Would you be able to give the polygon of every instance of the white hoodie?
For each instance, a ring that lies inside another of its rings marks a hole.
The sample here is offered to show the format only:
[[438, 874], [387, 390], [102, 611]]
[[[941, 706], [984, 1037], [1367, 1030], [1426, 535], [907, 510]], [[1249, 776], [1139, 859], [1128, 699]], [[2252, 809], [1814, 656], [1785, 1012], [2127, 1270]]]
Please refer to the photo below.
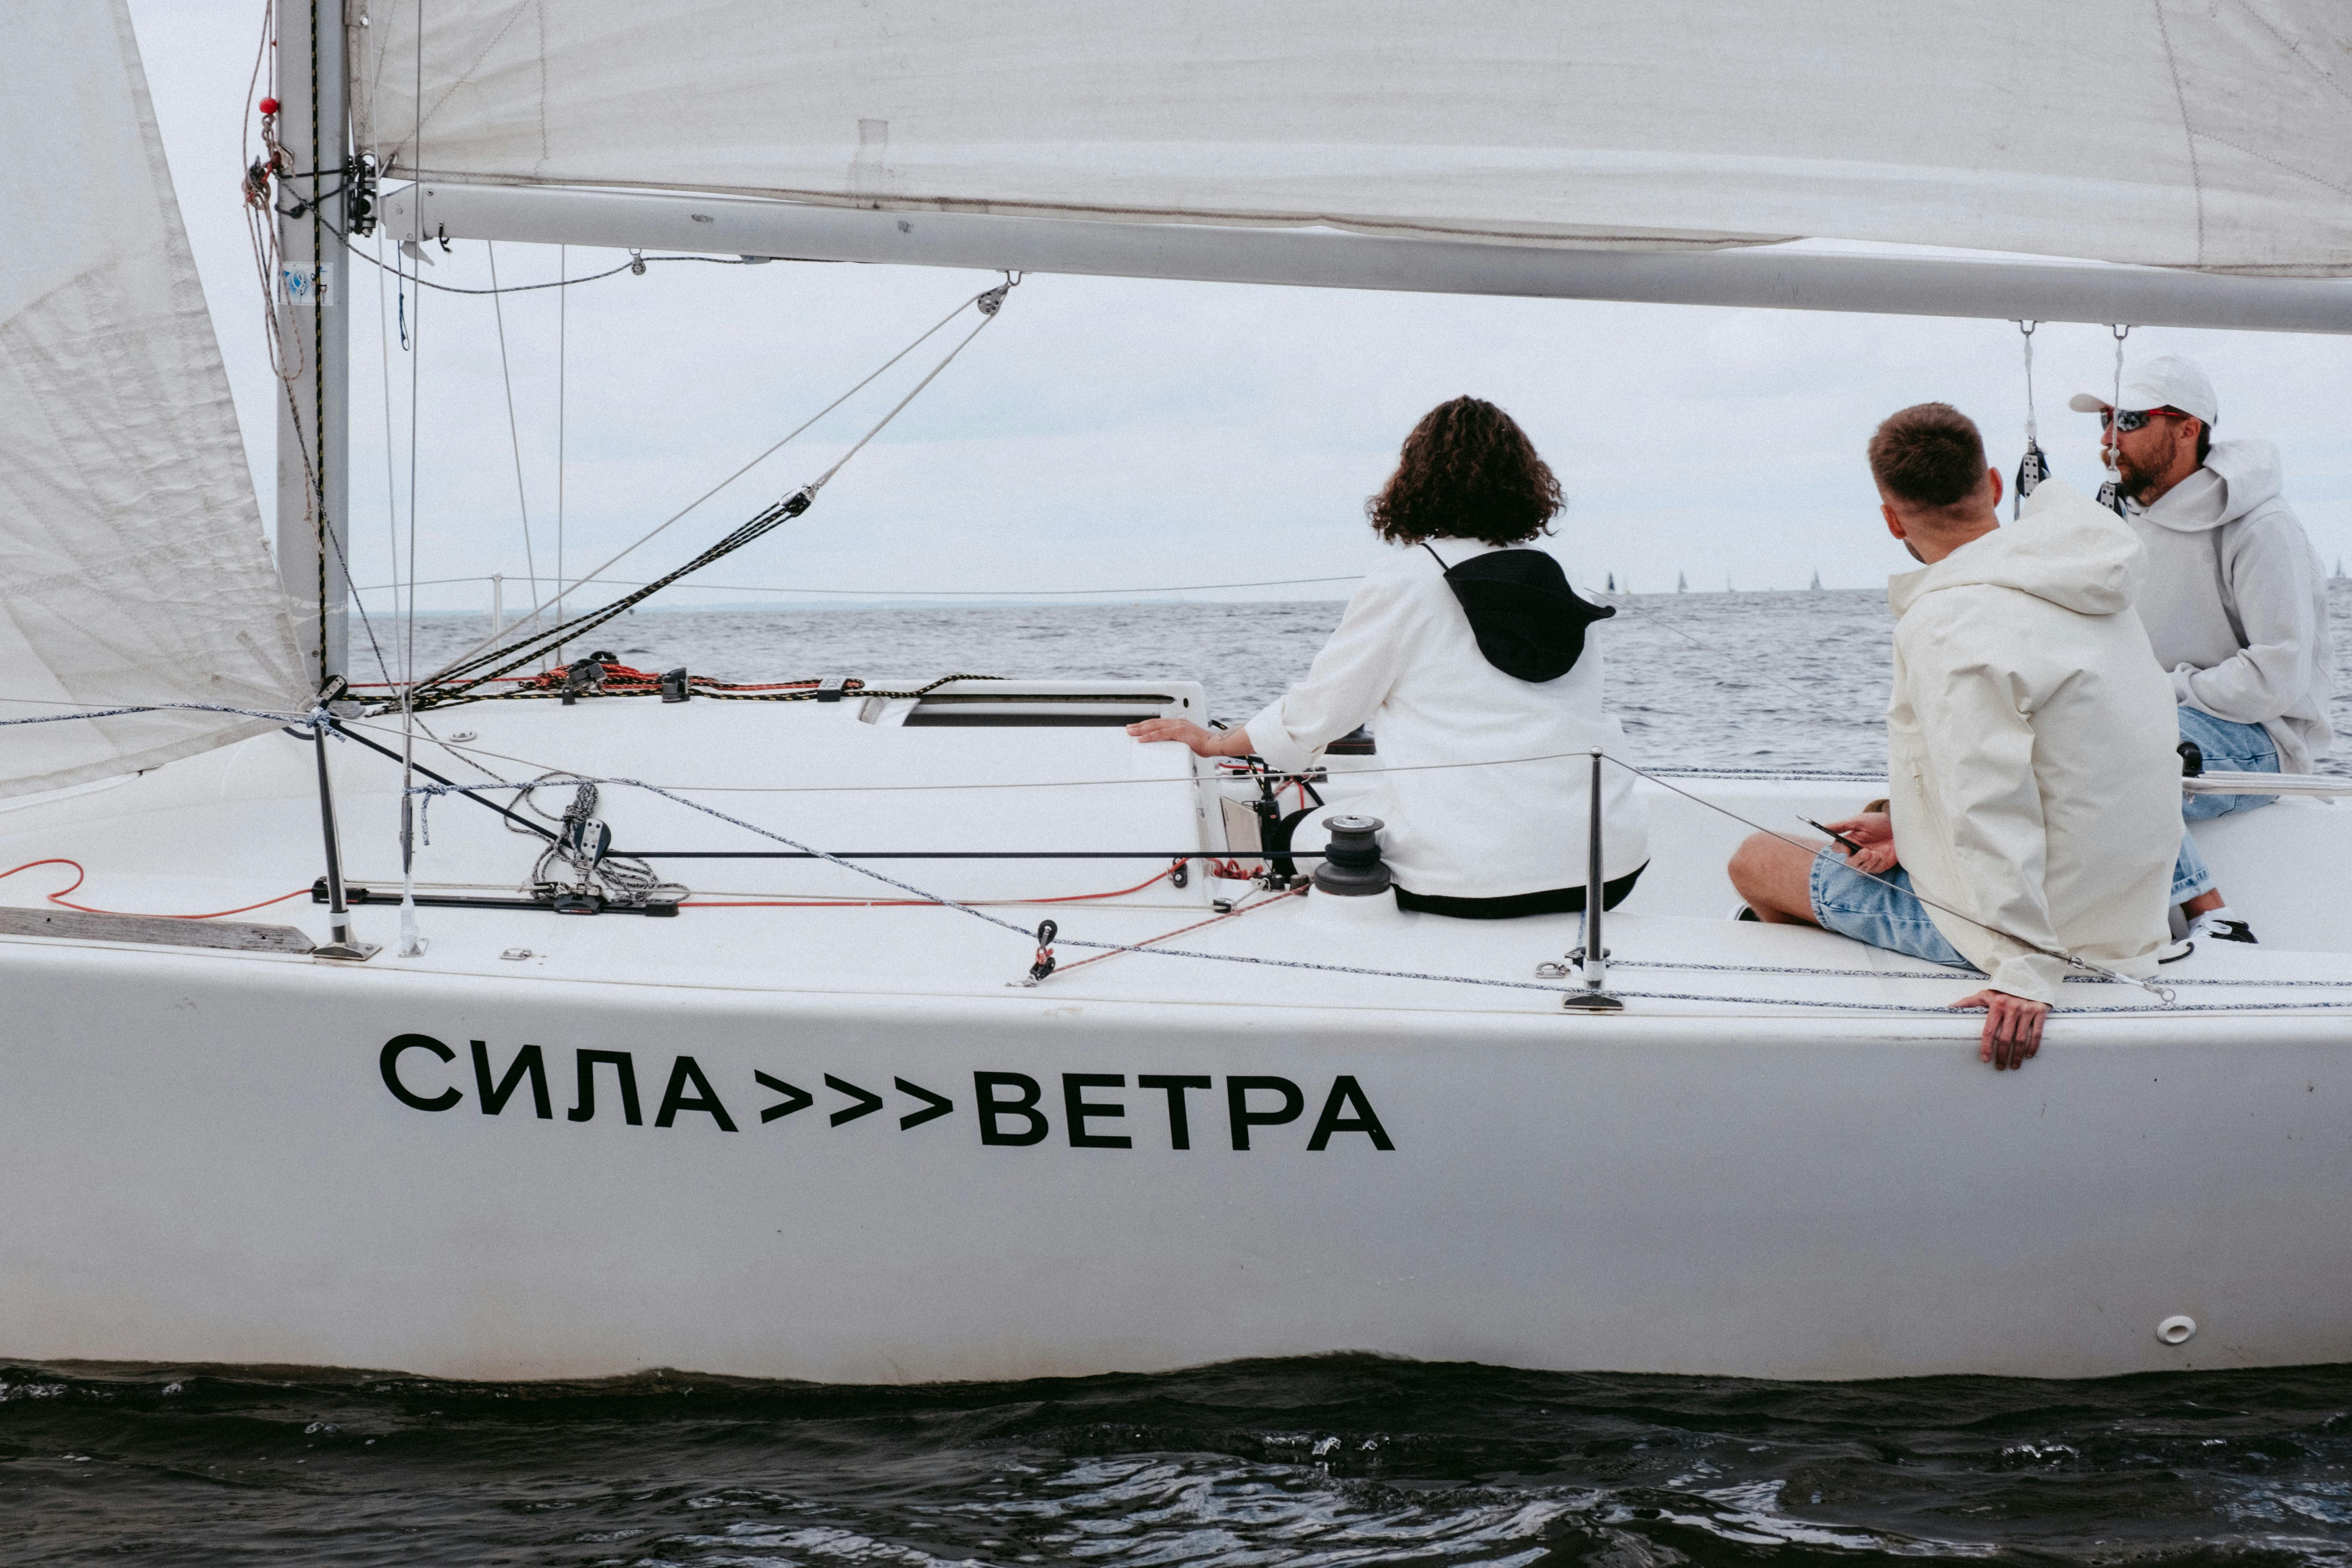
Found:
[[[1425, 896], [1493, 899], [1583, 885], [1586, 878], [1591, 747], [1625, 755], [1620, 722], [1602, 710], [1602, 636], [1588, 635], [1581, 658], [1566, 673], [1545, 683], [1518, 679], [1488, 663], [1443, 570], [1496, 548], [1465, 539], [1443, 538], [1406, 549], [1369, 573], [1307, 677], [1245, 724], [1255, 748], [1276, 770], [1297, 773], [1313, 765], [1323, 747], [1362, 724], [1373, 731], [1379, 749], [1368, 795], [1349, 803], [1384, 820], [1383, 854], [1399, 886]], [[1647, 858], [1645, 810], [1631, 773], [1604, 764], [1603, 877], [1611, 880], [1639, 868]]]
[[2062, 482], [2045, 479], [2024, 504], [2021, 520], [1966, 544], [1937, 564], [1891, 578], [1889, 598], [1897, 617], [1889, 719], [1890, 805], [1897, 850], [1937, 930], [2003, 993], [2053, 1004], [2068, 965], [2034, 950], [2063, 951], [2126, 974], [2147, 974], [2168, 935], [2167, 897], [2182, 832], [2175, 703], [2131, 603], [2146, 554], [2120, 519]]
[[2335, 739], [2327, 716], [2332, 692], [2333, 660], [2324, 568], [2302, 527], [2281, 496], [2281, 464], [2276, 447], [2268, 441], [2242, 439], [2213, 443], [2206, 464], [2145, 510], [2133, 504], [2128, 518], [2150, 556], [2147, 574], [2137, 605], [2160, 665], [2170, 672], [2177, 701], [2226, 721], [2261, 724], [2277, 745], [2283, 772], [2309, 773]]

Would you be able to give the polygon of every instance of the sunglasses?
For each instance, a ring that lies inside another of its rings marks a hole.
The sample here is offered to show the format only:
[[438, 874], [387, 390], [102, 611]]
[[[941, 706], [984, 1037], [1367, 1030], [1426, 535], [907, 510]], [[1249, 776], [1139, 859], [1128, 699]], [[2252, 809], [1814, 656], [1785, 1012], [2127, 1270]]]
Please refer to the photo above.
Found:
[[2160, 416], [2170, 417], [2191, 417], [2180, 411], [2168, 406], [2150, 410], [2134, 411], [2102, 410], [2102, 429], [2111, 426], [2119, 433], [2128, 433], [2144, 427], [2151, 419]]

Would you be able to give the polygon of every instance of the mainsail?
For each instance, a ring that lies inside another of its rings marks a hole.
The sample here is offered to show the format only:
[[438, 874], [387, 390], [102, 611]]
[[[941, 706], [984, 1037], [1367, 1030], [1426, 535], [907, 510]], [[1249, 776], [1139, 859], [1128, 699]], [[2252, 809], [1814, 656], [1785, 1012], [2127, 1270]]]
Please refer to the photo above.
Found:
[[8, 721], [158, 703], [299, 712], [310, 703], [288, 607], [267, 551], [223, 366], [175, 200], [123, 0], [76, 0], [70, 4], [0, 6], [0, 48], [16, 87], [0, 100], [0, 795], [49, 789], [152, 766], [266, 730], [271, 721], [186, 707], [24, 725]]
[[464, 182], [728, 192], [844, 206], [1224, 225], [1320, 225], [1396, 237], [1660, 250], [1811, 237], [1997, 250], [2226, 272], [2320, 277], [2352, 274], [2352, 9], [2334, 0], [1975, 0], [1959, 6], [1889, 5], [1883, 0], [1708, 0], [1676, 5], [1525, 0], [1405, 5], [1354, 0], [1189, 0], [1163, 6], [1044, 0], [953, 5], [927, 0], [373, 0], [351, 37], [357, 140], [395, 174]]

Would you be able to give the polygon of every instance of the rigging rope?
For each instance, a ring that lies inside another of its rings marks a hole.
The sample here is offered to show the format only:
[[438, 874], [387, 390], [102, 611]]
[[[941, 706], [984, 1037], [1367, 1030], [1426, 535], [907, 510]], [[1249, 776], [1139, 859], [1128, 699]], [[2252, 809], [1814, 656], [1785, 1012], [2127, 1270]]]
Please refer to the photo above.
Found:
[[[628, 272], [642, 276], [648, 266], [667, 263], [693, 263], [731, 266], [751, 265], [739, 258], [690, 255], [644, 256], [632, 252], [632, 259], [604, 271], [540, 283], [502, 287], [496, 285], [486, 289], [437, 283], [351, 247], [348, 237], [335, 230], [352, 255], [373, 267], [391, 272], [406, 283], [445, 293], [477, 297], [576, 287]], [[424, 239], [420, 235], [412, 240], [421, 247]]]
[[[517, 493], [526, 568], [534, 604], [538, 599], [540, 591], [520, 446], [519, 423], [514, 402], [507, 338], [504, 330], [502, 303], [494, 296], [492, 300]], [[488, 265], [494, 286], [498, 280], [494, 241], [485, 244]], [[529, 623], [536, 626], [537, 616], [535, 611]]]
[[[695, 562], [648, 584], [612, 607], [559, 626], [541, 639], [560, 647], [587, 626], [601, 625], [660, 589], [806, 510], [816, 490], [941, 373], [992, 321], [1013, 282], [1010, 280], [962, 301], [870, 374], [735, 471], [589, 573], [582, 581], [592, 580], [645, 544], [846, 402], [953, 321], [967, 308], [979, 308], [982, 320], [932, 371], [847, 453], [814, 482], [761, 512]], [[512, 649], [498, 647], [498, 635], [483, 639], [420, 684], [428, 688], [456, 676], [473, 672]], [[525, 657], [490, 674], [501, 674], [530, 658]], [[550, 607], [544, 603], [533, 606], [534, 616]], [[558, 598], [569, 590], [559, 584]]]
[[2122, 494], [2120, 458], [2120, 431], [2115, 417], [2120, 414], [2120, 389], [2124, 365], [2124, 343], [2131, 329], [2130, 325], [2111, 325], [2114, 341], [2113, 388], [2102, 450], [2102, 460], [2110, 476], [2097, 492], [2096, 500], [2120, 515], [2126, 514], [2126, 498]]
[[2033, 384], [2032, 337], [2039, 322], [2018, 321], [2023, 342], [2023, 365], [2026, 398], [2026, 445], [2016, 475], [2012, 502], [2012, 521], [2021, 515], [2021, 503], [2039, 483], [2050, 477], [2050, 465], [2039, 446]]

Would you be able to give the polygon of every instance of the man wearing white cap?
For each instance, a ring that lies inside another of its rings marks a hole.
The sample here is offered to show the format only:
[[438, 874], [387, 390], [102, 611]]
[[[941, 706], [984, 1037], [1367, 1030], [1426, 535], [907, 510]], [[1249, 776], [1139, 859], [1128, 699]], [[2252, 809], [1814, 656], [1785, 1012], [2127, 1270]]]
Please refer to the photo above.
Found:
[[[2077, 394], [2069, 406], [2103, 416], [2102, 447], [2122, 512], [2147, 549], [2149, 567], [2136, 605], [2158, 661], [2171, 674], [2182, 739], [2195, 743], [2212, 771], [2310, 773], [2334, 742], [2327, 714], [2333, 669], [2324, 568], [2300, 523], [2282, 498], [2280, 456], [2272, 442], [2252, 439], [2212, 440], [2219, 403], [2202, 369], [2183, 356], [2160, 354], [2126, 370], [2114, 405], [2099, 394]], [[2194, 935], [2252, 943], [2254, 935], [2212, 886], [2190, 839], [2184, 839], [2183, 872], [2175, 888]], [[2273, 804], [2269, 795], [2189, 795], [2183, 812], [2193, 820]]]

